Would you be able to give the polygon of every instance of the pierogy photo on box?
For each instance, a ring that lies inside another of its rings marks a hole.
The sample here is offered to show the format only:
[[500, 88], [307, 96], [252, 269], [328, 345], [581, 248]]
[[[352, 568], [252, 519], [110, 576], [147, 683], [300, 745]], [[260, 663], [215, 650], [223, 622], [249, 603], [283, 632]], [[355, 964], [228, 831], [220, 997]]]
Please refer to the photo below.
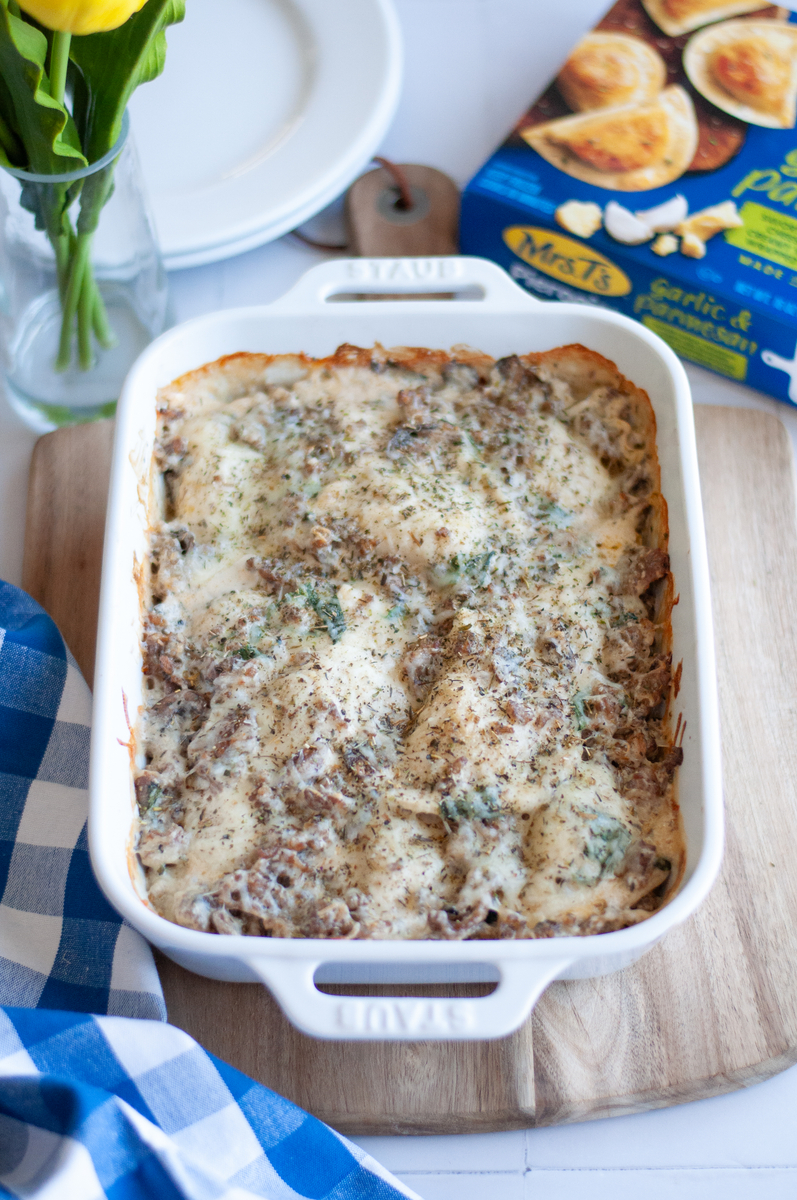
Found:
[[608, 304], [641, 321], [685, 358], [786, 401], [797, 404], [797, 134], [797, 16], [786, 7], [739, 0], [618, 0], [593, 30], [578, 42], [548, 88], [533, 102], [502, 145], [470, 182], [463, 197], [462, 251], [494, 258], [521, 284], [542, 298]]

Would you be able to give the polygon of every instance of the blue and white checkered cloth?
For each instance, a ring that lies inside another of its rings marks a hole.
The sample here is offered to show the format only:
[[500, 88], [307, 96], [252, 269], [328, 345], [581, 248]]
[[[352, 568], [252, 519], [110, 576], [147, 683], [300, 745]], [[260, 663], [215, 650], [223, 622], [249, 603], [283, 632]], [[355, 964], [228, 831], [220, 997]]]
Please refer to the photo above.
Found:
[[86, 835], [90, 694], [54, 623], [28, 595], [0, 581], [0, 1005], [0, 1130], [0, 1196], [66, 1200], [241, 1200], [264, 1196], [278, 1200], [392, 1200], [413, 1195], [364, 1153], [311, 1116], [206, 1052], [185, 1033], [165, 1023], [165, 1006], [151, 953], [145, 941], [110, 907], [93, 879]]
[[87, 838], [87, 795], [91, 710], [91, 694], [57, 628], [41, 607], [21, 590], [0, 581], [0, 897], [0, 1004], [165, 1019], [165, 1005], [151, 953], [144, 940], [110, 907], [96, 883], [90, 865]]

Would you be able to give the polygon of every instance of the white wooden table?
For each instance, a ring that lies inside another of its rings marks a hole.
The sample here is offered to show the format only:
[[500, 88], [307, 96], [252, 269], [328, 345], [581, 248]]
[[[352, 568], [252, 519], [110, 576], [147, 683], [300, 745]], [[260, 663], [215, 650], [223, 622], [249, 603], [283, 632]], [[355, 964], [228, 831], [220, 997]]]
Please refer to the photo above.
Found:
[[[566, 1127], [464, 1137], [364, 1138], [362, 1144], [427, 1200], [585, 1200], [665, 1200], [793, 1200], [797, 1195], [797, 1067], [744, 1092], [657, 1112]], [[404, 30], [406, 58], [405, 90], [398, 114], [381, 150], [387, 157], [437, 166], [463, 184], [496, 145], [531, 98], [553, 74], [569, 48], [609, 5], [605, 0], [394, 0]], [[178, 320], [223, 307], [269, 301], [284, 292], [306, 268], [324, 256], [290, 237], [223, 263], [171, 275], [174, 310]], [[0, 578], [20, 583], [27, 471], [35, 437], [0, 400]], [[784, 421], [797, 448], [797, 411], [697, 368], [688, 367], [696, 403], [745, 405], [773, 412]]]

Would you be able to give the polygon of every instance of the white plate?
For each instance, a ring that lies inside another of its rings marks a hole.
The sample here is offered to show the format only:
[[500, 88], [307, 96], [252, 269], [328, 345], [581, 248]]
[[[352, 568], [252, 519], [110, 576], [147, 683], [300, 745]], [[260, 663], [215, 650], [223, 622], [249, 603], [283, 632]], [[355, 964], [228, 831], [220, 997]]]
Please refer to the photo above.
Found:
[[383, 138], [399, 100], [402, 61], [400, 32], [391, 0], [223, 0], [189, 0], [185, 22], [169, 31], [166, 68], [161, 78], [140, 88], [130, 104], [136, 143], [166, 265], [170, 268], [193, 266], [215, 261], [269, 241], [308, 219], [337, 196], [365, 166]]

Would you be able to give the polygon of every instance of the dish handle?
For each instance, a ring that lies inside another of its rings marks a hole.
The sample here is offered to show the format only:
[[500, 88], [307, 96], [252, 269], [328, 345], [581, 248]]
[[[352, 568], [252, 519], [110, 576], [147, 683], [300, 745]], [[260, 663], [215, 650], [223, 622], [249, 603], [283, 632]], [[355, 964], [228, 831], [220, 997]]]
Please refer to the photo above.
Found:
[[534, 308], [543, 303], [516, 284], [502, 268], [486, 259], [464, 256], [441, 256], [437, 257], [369, 258], [342, 258], [321, 263], [308, 270], [286, 294], [269, 307], [272, 311], [304, 313], [325, 310], [330, 303], [368, 303], [368, 296], [399, 296], [403, 294], [420, 299], [428, 298], [441, 303], [451, 303], [451, 299], [489, 304], [491, 309], [517, 311], [519, 305]]
[[535, 961], [500, 960], [494, 963], [501, 975], [493, 994], [469, 999], [464, 997], [360, 996], [332, 995], [318, 991], [313, 976], [322, 963], [291, 959], [250, 959], [246, 963], [270, 990], [291, 1022], [305, 1034], [322, 1039], [367, 1041], [480, 1040], [501, 1038], [513, 1033], [529, 1015], [539, 997], [550, 982], [564, 974], [572, 960], [561, 958], [545, 958]]

